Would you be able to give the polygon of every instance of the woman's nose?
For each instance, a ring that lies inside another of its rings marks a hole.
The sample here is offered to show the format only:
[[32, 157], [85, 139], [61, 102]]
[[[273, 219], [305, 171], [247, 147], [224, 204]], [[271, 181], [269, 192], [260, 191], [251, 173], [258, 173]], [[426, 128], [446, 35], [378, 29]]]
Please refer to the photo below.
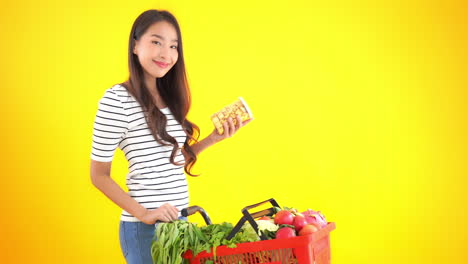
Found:
[[159, 56], [164, 59], [167, 59], [168, 57], [169, 51], [168, 49], [163, 47], [164, 48], [161, 48], [159, 52], [160, 52]]

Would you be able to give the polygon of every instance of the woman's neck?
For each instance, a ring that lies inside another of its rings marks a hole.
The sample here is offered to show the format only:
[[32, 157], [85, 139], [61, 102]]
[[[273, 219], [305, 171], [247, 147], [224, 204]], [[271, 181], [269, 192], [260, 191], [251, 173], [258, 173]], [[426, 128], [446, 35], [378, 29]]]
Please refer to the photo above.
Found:
[[159, 93], [157, 88], [156, 79], [150, 76], [146, 75], [145, 78], [145, 85], [150, 93], [152, 97], [154, 102], [159, 109], [167, 107], [165, 103], [162, 99]]

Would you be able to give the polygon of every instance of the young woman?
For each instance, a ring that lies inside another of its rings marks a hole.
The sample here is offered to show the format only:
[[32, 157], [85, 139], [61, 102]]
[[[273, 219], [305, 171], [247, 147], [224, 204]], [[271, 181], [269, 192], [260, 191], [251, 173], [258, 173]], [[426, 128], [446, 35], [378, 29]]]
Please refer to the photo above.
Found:
[[[250, 121], [242, 123], [239, 117], [236, 127], [232, 119], [224, 125], [224, 133], [220, 135], [215, 130], [203, 140], [197, 142], [199, 131], [198, 127], [187, 119], [191, 99], [185, 71], [181, 33], [178, 23], [173, 15], [166, 11], [148, 10], [141, 14], [134, 23], [130, 34], [128, 56], [130, 76], [126, 82], [114, 86], [105, 91], [104, 96], [100, 99], [94, 126], [91, 159], [91, 182], [111, 200], [123, 209], [120, 224], [120, 241], [122, 250], [127, 262], [133, 264], [145, 264], [152, 263], [150, 250], [156, 222], [168, 222], [180, 218], [179, 211], [189, 205], [187, 182], [184, 172], [194, 177], [191, 171], [199, 153], [208, 147], [235, 134], [239, 128]], [[112, 159], [117, 146], [123, 151], [129, 164], [129, 170], [126, 181], [129, 192], [124, 192], [110, 176]]]

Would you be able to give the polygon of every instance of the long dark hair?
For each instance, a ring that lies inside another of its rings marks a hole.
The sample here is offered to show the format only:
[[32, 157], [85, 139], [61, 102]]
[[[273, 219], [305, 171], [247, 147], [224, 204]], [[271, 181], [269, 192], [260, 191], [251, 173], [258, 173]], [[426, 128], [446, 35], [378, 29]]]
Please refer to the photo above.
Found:
[[190, 145], [192, 143], [197, 141], [200, 133], [198, 126], [188, 120], [187, 115], [191, 105], [191, 96], [187, 79], [184, 60], [181, 33], [179, 25], [175, 17], [167, 11], [151, 10], [147, 10], [140, 15], [134, 22], [129, 39], [128, 54], [128, 63], [130, 75], [128, 80], [122, 84], [128, 91], [140, 104], [146, 113], [146, 120], [154, 138], [160, 144], [173, 147], [170, 159], [171, 164], [182, 165], [175, 162], [175, 158], [179, 149], [176, 139], [167, 133], [166, 129], [167, 119], [166, 117], [155, 104], [149, 91], [144, 82], [144, 72], [136, 54], [133, 53], [135, 43], [146, 31], [150, 26], [157, 22], [164, 21], [173, 25], [177, 33], [178, 41], [177, 49], [178, 53], [178, 59], [174, 66], [161, 78], [156, 78], [155, 82], [159, 93], [161, 97], [167, 105], [175, 118], [182, 126], [187, 135], [187, 138], [183, 145], [186, 155], [186, 160], [184, 166], [185, 172], [192, 176], [198, 176], [191, 173], [193, 166], [196, 162], [197, 158]]

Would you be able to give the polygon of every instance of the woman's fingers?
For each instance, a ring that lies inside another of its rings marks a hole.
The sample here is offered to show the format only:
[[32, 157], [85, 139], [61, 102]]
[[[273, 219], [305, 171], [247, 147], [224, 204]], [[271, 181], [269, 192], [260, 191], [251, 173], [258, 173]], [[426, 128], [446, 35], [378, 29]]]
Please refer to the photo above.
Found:
[[173, 221], [177, 219], [177, 217], [174, 217], [173, 213], [171, 212], [167, 212], [166, 218], [167, 217], [168, 218], [168, 222]]
[[249, 119], [243, 122], [242, 123], [241, 127], [245, 126], [246, 125], [252, 121], [254, 119]]
[[170, 214], [172, 220], [177, 220], [178, 218], [178, 212], [179, 210], [175, 207], [171, 205], [168, 205], [171, 207], [167, 208], [170, 210], [168, 210]]
[[163, 213], [164, 214], [160, 214], [160, 216], [158, 218], [159, 221], [165, 222], [169, 222], [169, 220], [165, 214]]
[[[217, 137], [221, 139], [223, 139], [231, 137], [241, 128], [252, 121], [252, 119], [249, 119], [243, 122], [241, 118], [238, 114], [236, 117], [236, 121], [235, 125], [234, 122], [233, 118], [229, 117], [222, 125], [224, 130], [223, 134], [216, 134], [218, 135]], [[215, 131], [216, 133], [216, 128]]]
[[171, 211], [172, 214], [171, 215], [173, 220], [177, 220], [178, 218], [178, 213], [179, 211], [176, 207], [172, 206]]
[[240, 121], [239, 123], [240, 117], [236, 118], [237, 120], [237, 125], [235, 125], [233, 119], [230, 117], [226, 123], [228, 123], [228, 128], [226, 135], [228, 137], [232, 137], [235, 133], [240, 127]]
[[230, 132], [228, 136], [230, 137], [233, 136], [236, 130], [236, 127], [235, 126], [232, 118], [229, 118], [229, 125], [230, 131], [228, 132]]
[[171, 205], [168, 203], [164, 204], [160, 207], [163, 209], [163, 213], [162, 214], [166, 222], [168, 222], [179, 219], [178, 218], [178, 214], [179, 210], [175, 207]]
[[236, 127], [236, 131], [242, 127], [243, 125], [241, 117], [238, 115], [236, 116], [237, 122]]
[[228, 137], [229, 133], [229, 124], [227, 123], [229, 123], [229, 119], [228, 118], [228, 122], [225, 122], [223, 124], [224, 131], [223, 135], [224, 137]]

